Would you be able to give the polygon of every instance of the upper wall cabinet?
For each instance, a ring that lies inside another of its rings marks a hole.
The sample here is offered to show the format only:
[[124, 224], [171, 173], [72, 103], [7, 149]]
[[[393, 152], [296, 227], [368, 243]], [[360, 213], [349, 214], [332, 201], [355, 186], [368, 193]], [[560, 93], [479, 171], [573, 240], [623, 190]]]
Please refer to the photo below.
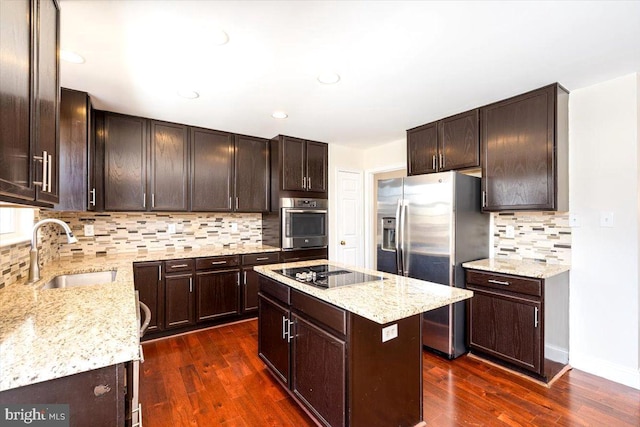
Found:
[[483, 211], [537, 210], [568, 211], [568, 91], [558, 84], [554, 84], [483, 107], [481, 113]]
[[58, 169], [59, 149], [58, 136], [59, 68], [58, 54], [59, 44], [59, 6], [55, 0], [18, 0], [0, 2], [0, 85], [1, 89], [0, 97], [0, 200], [43, 206], [50, 206], [58, 201]]
[[479, 113], [477, 108], [448, 118], [407, 130], [407, 165], [408, 175], [416, 175], [444, 171], [478, 167], [480, 164], [479, 121]]
[[281, 135], [274, 138], [271, 143], [272, 165], [273, 172], [272, 190], [284, 197], [307, 197], [326, 198], [328, 183], [328, 144]]
[[95, 158], [103, 163], [102, 174], [95, 173], [96, 181], [104, 183], [104, 188], [99, 189], [98, 206], [104, 201], [104, 211], [143, 211], [258, 212], [269, 211], [269, 140], [205, 129], [106, 112], [95, 112], [96, 148]]
[[61, 93], [59, 129], [60, 127], [60, 180], [59, 203], [54, 207], [58, 210], [73, 211], [81, 211], [92, 209], [95, 203], [95, 192], [92, 181], [93, 155], [90, 149], [92, 144], [91, 131], [91, 121], [92, 111], [90, 98], [86, 92], [78, 91], [62, 88]]

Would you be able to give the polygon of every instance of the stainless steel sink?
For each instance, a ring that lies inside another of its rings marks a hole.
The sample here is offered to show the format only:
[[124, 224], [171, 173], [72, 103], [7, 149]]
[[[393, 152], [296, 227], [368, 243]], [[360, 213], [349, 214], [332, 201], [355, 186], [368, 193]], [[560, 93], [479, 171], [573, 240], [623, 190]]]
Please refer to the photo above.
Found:
[[117, 270], [106, 270], [108, 271], [89, 272], [85, 273], [69, 274], [57, 276], [42, 286], [41, 289], [54, 289], [85, 286], [90, 285], [109, 283], [115, 281]]

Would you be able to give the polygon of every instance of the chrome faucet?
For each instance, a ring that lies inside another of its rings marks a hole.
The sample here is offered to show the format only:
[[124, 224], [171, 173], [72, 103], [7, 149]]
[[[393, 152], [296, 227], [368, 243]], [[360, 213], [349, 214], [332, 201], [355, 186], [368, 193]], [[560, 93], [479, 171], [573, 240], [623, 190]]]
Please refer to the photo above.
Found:
[[44, 219], [34, 224], [32, 231], [33, 233], [31, 241], [29, 276], [29, 283], [37, 282], [40, 278], [40, 270], [38, 261], [37, 236], [37, 232], [41, 226], [47, 223], [54, 223], [60, 225], [64, 230], [67, 236], [67, 243], [76, 243], [78, 242], [76, 238], [73, 234], [69, 226], [64, 222], [58, 219]]

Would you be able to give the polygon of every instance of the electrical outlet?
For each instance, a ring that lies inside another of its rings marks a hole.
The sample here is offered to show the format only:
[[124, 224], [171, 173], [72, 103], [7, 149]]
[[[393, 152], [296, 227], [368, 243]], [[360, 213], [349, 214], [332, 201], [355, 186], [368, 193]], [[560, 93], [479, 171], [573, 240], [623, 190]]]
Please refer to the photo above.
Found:
[[167, 233], [170, 234], [175, 234], [176, 232], [176, 224], [174, 223], [169, 223], [167, 227]]
[[238, 224], [236, 222], [232, 222], [230, 225], [231, 231], [233, 232], [237, 232], [238, 230]]
[[612, 212], [601, 212], [600, 215], [600, 226], [603, 227], [614, 227], [614, 213]]
[[91, 237], [95, 235], [94, 232], [94, 225], [92, 224], [84, 224], [84, 236], [89, 237]]
[[506, 228], [506, 237], [509, 238], [514, 238], [515, 236], [515, 230], [514, 226], [510, 225], [507, 225]]
[[386, 342], [393, 339], [398, 337], [398, 324], [394, 324], [389, 326], [382, 329], [382, 342]]

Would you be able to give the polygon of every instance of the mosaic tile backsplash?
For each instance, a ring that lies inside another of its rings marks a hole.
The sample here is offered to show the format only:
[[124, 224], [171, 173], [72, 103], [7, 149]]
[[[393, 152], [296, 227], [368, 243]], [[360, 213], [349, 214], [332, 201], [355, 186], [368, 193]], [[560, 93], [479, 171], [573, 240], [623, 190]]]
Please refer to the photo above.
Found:
[[[258, 245], [262, 244], [262, 229], [261, 214], [193, 213], [113, 213], [61, 212], [40, 210], [35, 219], [56, 218], [68, 223], [78, 240], [77, 244], [67, 244], [62, 230], [54, 225], [46, 225], [41, 228], [39, 235], [40, 265], [60, 256], [103, 255], [130, 252], [146, 252], [156, 250], [172, 250], [197, 249], [203, 246], [215, 246]], [[23, 281], [28, 277], [29, 251], [30, 247], [29, 241], [5, 247], [0, 249], [0, 287]], [[94, 236], [88, 237], [84, 235], [84, 224], [93, 224]], [[168, 231], [169, 224], [175, 227], [175, 233]]]
[[[523, 213], [499, 213], [493, 214], [494, 257], [521, 260], [531, 260], [555, 264], [571, 265], [571, 229], [569, 225], [569, 213], [541, 212], [525, 212]], [[514, 237], [507, 237], [508, 227], [513, 227]]]

